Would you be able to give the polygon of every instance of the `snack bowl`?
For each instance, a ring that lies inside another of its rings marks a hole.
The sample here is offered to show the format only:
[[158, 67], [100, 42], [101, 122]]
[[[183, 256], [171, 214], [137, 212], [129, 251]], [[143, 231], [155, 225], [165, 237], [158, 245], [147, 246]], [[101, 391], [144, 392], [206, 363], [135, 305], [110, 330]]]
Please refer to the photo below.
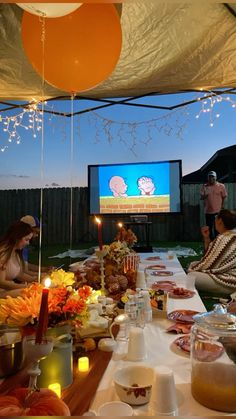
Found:
[[152, 388], [154, 377], [154, 370], [150, 367], [139, 365], [140, 366], [135, 366], [129, 366], [121, 368], [115, 371], [113, 379], [115, 386], [116, 391], [118, 396], [119, 396], [120, 400], [131, 405], [142, 405], [148, 403], [150, 400]]

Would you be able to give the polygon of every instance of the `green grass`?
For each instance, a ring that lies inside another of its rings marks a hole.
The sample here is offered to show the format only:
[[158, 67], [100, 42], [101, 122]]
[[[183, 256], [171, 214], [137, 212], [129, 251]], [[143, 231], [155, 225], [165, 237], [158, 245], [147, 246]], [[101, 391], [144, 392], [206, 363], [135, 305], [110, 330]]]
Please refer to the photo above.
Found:
[[[67, 251], [70, 247], [69, 243], [68, 245], [53, 245], [45, 247], [42, 247], [42, 266], [60, 266], [63, 262], [67, 268], [70, 263], [76, 262], [79, 258], [71, 258], [67, 257], [62, 259], [56, 258], [49, 259], [49, 256], [53, 256], [57, 254]], [[201, 242], [155, 242], [151, 244], [153, 247], [170, 248], [178, 246], [191, 248], [197, 252], [197, 256], [191, 257], [179, 257], [179, 260], [183, 268], [186, 269], [191, 261], [201, 258], [203, 247]], [[97, 246], [97, 242], [89, 242], [76, 246], [72, 247], [75, 249], [90, 249]], [[38, 249], [32, 247], [30, 253], [30, 262], [36, 264], [38, 263]]]
[[[79, 260], [79, 258], [71, 258], [67, 257], [62, 259], [60, 258], [55, 258], [49, 259], [48, 257], [67, 251], [70, 247], [68, 243], [68, 245], [55, 245], [44, 247], [42, 249], [42, 266], [53, 266], [57, 267], [64, 264], [63, 269], [67, 270], [70, 264]], [[179, 246], [188, 248], [192, 248], [197, 254], [196, 256], [186, 257], [178, 257], [179, 261], [184, 270], [187, 270], [188, 266], [192, 261], [200, 259], [203, 253], [203, 244], [200, 242], [156, 242], [151, 244], [153, 247], [164, 248], [173, 248]], [[218, 302], [217, 300], [224, 296], [204, 292], [206, 293], [199, 293], [200, 296], [207, 310], [212, 310], [214, 304]], [[90, 249], [92, 254], [92, 249], [97, 246], [97, 243], [88, 242], [74, 247], [74, 249]], [[38, 249], [32, 248], [30, 252], [30, 262], [38, 265]]]

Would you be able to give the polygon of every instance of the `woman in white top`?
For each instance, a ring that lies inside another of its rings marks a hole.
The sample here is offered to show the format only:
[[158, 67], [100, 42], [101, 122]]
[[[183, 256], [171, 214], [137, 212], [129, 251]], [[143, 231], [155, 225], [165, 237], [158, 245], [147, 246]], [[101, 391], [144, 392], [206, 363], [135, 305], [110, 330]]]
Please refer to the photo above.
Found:
[[[33, 276], [24, 272], [24, 261], [22, 255], [23, 248], [28, 245], [33, 235], [32, 228], [27, 224], [21, 221], [18, 221], [10, 226], [5, 235], [0, 240], [0, 296], [3, 297], [7, 295], [16, 296], [20, 294], [20, 290], [26, 287], [28, 282], [33, 282], [37, 280], [37, 275]], [[13, 280], [16, 279], [23, 283], [17, 283]]]

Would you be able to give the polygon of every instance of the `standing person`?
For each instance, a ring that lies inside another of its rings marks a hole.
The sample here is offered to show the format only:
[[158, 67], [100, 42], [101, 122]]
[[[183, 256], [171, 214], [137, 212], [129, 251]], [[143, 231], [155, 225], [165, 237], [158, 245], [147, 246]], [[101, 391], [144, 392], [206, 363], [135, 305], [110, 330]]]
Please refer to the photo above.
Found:
[[[18, 221], [10, 226], [4, 236], [0, 240], [0, 296], [3, 297], [6, 295], [16, 296], [20, 294], [20, 289], [27, 287], [26, 283], [37, 281], [37, 275], [33, 276], [25, 272], [24, 267], [24, 262], [22, 252], [24, 247], [28, 245], [33, 235], [32, 228], [24, 222]], [[21, 283], [15, 283], [15, 278]]]
[[200, 190], [200, 194], [201, 200], [204, 200], [204, 208], [206, 225], [209, 227], [210, 239], [212, 240], [216, 237], [217, 233], [215, 226], [215, 217], [224, 206], [224, 202], [226, 197], [227, 197], [227, 193], [224, 184], [217, 182], [217, 175], [215, 171], [210, 171], [208, 174], [208, 182], [202, 186]]

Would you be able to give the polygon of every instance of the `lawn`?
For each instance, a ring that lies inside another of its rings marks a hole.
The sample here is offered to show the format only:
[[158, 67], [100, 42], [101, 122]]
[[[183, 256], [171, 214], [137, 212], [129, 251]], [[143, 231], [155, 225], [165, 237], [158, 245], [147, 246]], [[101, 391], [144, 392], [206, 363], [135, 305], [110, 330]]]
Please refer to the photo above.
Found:
[[[45, 247], [42, 247], [42, 266], [53, 266], [57, 267], [64, 264], [63, 269], [67, 270], [70, 264], [79, 260], [78, 258], [72, 258], [68, 257], [64, 258], [54, 258], [50, 259], [49, 256], [53, 256], [60, 253], [66, 252], [70, 248], [69, 244], [67, 245], [54, 245]], [[165, 248], [173, 248], [179, 246], [194, 249], [198, 256], [180, 257], [178, 258], [183, 268], [183, 269], [187, 269], [191, 261], [196, 260], [201, 258], [203, 251], [203, 246], [202, 242], [156, 242], [152, 243], [152, 247]], [[213, 294], [199, 293], [207, 310], [211, 310], [214, 304], [216, 304], [221, 296]], [[78, 245], [74, 245], [73, 248], [74, 250], [79, 249], [89, 249], [92, 255], [93, 251], [93, 248], [97, 246], [97, 242], [89, 242]], [[30, 262], [33, 263], [38, 264], [38, 249], [32, 247], [30, 253]]]
[[[60, 266], [62, 263], [65, 264], [65, 268], [68, 268], [69, 264], [77, 261], [79, 259], [67, 257], [62, 259], [60, 258], [54, 258], [50, 259], [49, 257], [67, 251], [70, 247], [69, 243], [68, 245], [55, 245], [44, 247], [42, 247], [42, 266]], [[191, 261], [195, 260], [200, 258], [203, 250], [203, 246], [201, 242], [155, 242], [151, 244], [153, 247], [164, 248], [173, 248], [177, 246], [192, 248], [197, 254], [197, 256], [189, 257], [179, 257], [179, 260], [183, 268], [186, 269]], [[90, 242], [79, 245], [74, 245], [72, 249], [90, 249], [91, 253], [93, 248], [97, 246], [96, 242]], [[38, 262], [38, 249], [32, 247], [30, 253], [30, 262], [37, 264]]]

